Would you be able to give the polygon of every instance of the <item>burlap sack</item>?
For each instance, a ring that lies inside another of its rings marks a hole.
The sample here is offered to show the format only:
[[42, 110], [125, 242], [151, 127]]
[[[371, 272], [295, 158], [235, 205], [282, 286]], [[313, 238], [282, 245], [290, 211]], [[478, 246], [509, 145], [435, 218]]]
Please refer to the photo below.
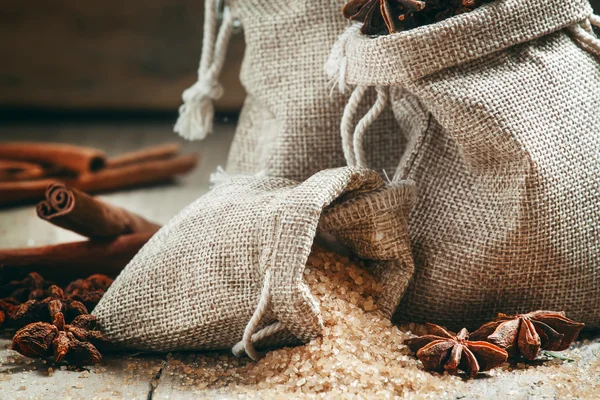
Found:
[[[240, 79], [247, 93], [227, 163], [227, 172], [234, 174], [250, 174], [259, 173], [301, 181], [323, 169], [345, 166], [339, 134], [339, 123], [348, 97], [333, 89], [323, 69], [332, 45], [349, 23], [341, 17], [341, 8], [346, 0], [310, 0], [293, 2], [278, 0], [230, 0], [225, 10], [218, 36], [216, 32], [216, 14], [214, 1], [206, 1], [205, 34], [198, 82], [184, 93], [184, 104], [180, 110], [181, 116], [175, 128], [182, 136], [192, 139], [202, 139], [212, 131], [212, 100], [221, 96], [223, 92], [217, 81], [234, 21], [238, 18], [242, 23], [246, 46]], [[398, 125], [388, 108], [371, 127], [364, 145], [372, 168], [377, 171], [386, 170], [392, 175], [406, 142], [405, 136], [397, 134]], [[361, 107], [366, 108], [375, 95], [374, 90], [369, 90]]]
[[[408, 211], [413, 199], [413, 182], [386, 183], [372, 170], [346, 167], [322, 171], [302, 183], [279, 178], [240, 176], [226, 180], [183, 210], [166, 225], [146, 244], [114, 282], [94, 311], [105, 333], [111, 340], [128, 348], [153, 351], [194, 350], [234, 348], [236, 355], [246, 352], [253, 358], [259, 358], [253, 343], [261, 345], [289, 344], [312, 339], [320, 335], [323, 328], [319, 307], [303, 280], [303, 274], [320, 219], [331, 234], [370, 260], [373, 268], [383, 285], [383, 291], [378, 301], [379, 308], [391, 318], [413, 272], [411, 253], [406, 233]], [[388, 238], [384, 244], [377, 242], [380, 236]], [[378, 243], [370, 250], [369, 243]], [[329, 226], [335, 219], [335, 229]]]
[[[415, 276], [396, 314], [399, 319], [436, 322], [455, 328], [475, 326], [501, 312], [512, 314], [539, 309], [565, 310], [570, 318], [587, 323], [587, 327], [600, 327], [600, 61], [600, 43], [590, 27], [600, 23], [586, 0], [497, 0], [472, 12], [406, 32], [373, 38], [361, 35], [356, 26], [349, 28], [335, 45], [327, 67], [329, 74], [343, 85], [357, 86], [353, 96], [359, 99], [365, 87], [376, 87], [383, 95], [389, 93], [393, 111], [401, 126], [395, 133], [407, 136], [408, 144], [397, 175], [414, 180], [420, 193], [410, 216], [409, 230], [415, 262]], [[344, 118], [351, 118], [354, 112], [351, 100]]]

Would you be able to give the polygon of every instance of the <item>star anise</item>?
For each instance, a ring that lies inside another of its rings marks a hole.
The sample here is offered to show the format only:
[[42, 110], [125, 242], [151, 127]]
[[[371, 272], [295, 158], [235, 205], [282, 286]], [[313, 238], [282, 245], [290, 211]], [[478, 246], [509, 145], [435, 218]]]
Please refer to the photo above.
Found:
[[51, 358], [58, 363], [64, 361], [77, 366], [99, 363], [102, 359], [99, 349], [106, 348], [109, 343], [102, 333], [96, 329], [96, 318], [90, 314], [77, 316], [70, 324], [65, 324], [63, 315], [59, 312], [55, 316], [53, 324], [38, 322], [30, 324], [16, 332], [12, 344], [12, 349], [25, 356], [33, 358]]
[[5, 285], [0, 289], [0, 293], [4, 296], [12, 298], [20, 302], [32, 299], [37, 299], [45, 297], [44, 294], [44, 289], [52, 284], [46, 281], [41, 275], [35, 272], [31, 272], [23, 280], [14, 280]]
[[564, 312], [544, 311], [537, 311], [529, 313], [511, 316], [499, 313], [496, 320], [485, 324], [472, 334], [473, 339], [485, 340], [504, 348], [512, 356], [520, 355], [529, 360], [534, 360], [538, 356], [540, 349], [555, 351], [560, 351], [568, 349], [572, 342], [576, 339], [584, 324], [568, 319]]
[[33, 272], [21, 281], [13, 281], [3, 287], [1, 291], [10, 293], [18, 298], [10, 297], [0, 300], [0, 327], [5, 326], [15, 328], [20, 328], [30, 323], [37, 322], [44, 322], [51, 323], [56, 312], [61, 311], [69, 322], [79, 315], [86, 314], [94, 309], [113, 280], [105, 275], [99, 274], [92, 275], [86, 279], [80, 279], [70, 283], [65, 291], [45, 279], [37, 273]]
[[344, 17], [364, 23], [360, 32], [369, 35], [384, 35], [398, 32], [437, 22], [455, 15], [470, 11], [489, 0], [352, 0], [341, 9]]
[[6, 298], [4, 299], [0, 299], [0, 327], [2, 327], [4, 323], [8, 320], [12, 318], [12, 316], [17, 309], [19, 304], [18, 302], [11, 298]]
[[91, 312], [99, 302], [104, 295], [104, 291], [97, 290], [99, 291], [95, 291], [79, 294], [74, 294], [69, 296], [69, 299], [73, 301], [77, 301], [81, 303]]
[[67, 288], [67, 295], [60, 287], [53, 285], [46, 288], [42, 277], [38, 274], [30, 275], [22, 281], [12, 282], [28, 289], [30, 298], [34, 290], [41, 290], [40, 295], [44, 299], [31, 299], [21, 304], [14, 300], [10, 302], [0, 302], [0, 312], [5, 310], [13, 327], [23, 327], [13, 336], [13, 349], [28, 357], [41, 358], [52, 358], [56, 362], [64, 361], [74, 365], [84, 365], [98, 363], [102, 358], [99, 350], [106, 349], [109, 343], [102, 333], [96, 329], [96, 318], [87, 312], [96, 305], [113, 280], [103, 275], [93, 275], [88, 278], [72, 282]]
[[506, 351], [490, 343], [482, 341], [470, 341], [468, 331], [464, 328], [455, 336], [440, 326], [427, 323], [428, 335], [406, 340], [406, 344], [414, 351], [426, 370], [441, 372], [447, 371], [452, 374], [456, 374], [459, 369], [466, 372], [468, 376], [474, 377], [481, 371], [490, 370], [506, 362], [508, 355]]
[[65, 298], [63, 290], [59, 287], [54, 285], [47, 289], [48, 297], [42, 300], [29, 300], [19, 306], [11, 315], [11, 324], [16, 327], [21, 327], [29, 323], [36, 322], [53, 322], [56, 315], [59, 312], [66, 316], [69, 321], [82, 314], [88, 314], [88, 310], [84, 304], [79, 301], [68, 298]]
[[93, 292], [99, 292], [103, 293], [109, 288], [113, 281], [114, 280], [105, 275], [99, 274], [94, 274], [85, 279], [79, 279], [72, 282], [66, 287], [65, 292], [66, 296], [81, 295]]

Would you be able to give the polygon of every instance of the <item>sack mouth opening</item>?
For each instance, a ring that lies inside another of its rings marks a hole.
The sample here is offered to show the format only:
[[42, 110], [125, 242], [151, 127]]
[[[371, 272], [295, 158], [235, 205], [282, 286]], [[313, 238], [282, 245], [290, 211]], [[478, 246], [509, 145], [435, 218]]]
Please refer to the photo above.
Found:
[[[293, 259], [287, 259], [285, 267], [277, 263], [277, 254], [284, 253], [284, 248], [291, 245], [280, 243], [277, 247], [269, 249], [268, 253], [265, 258], [269, 260], [269, 264], [288, 272], [284, 275], [279, 273], [273, 273], [273, 287], [287, 287], [292, 289], [275, 292], [272, 301], [272, 312], [277, 319], [290, 333], [303, 342], [307, 342], [320, 336], [325, 328], [319, 303], [305, 280], [304, 273], [308, 263], [311, 249], [320, 244], [318, 239], [320, 228], [321, 218], [334, 201], [345, 194], [353, 192], [361, 195], [364, 191], [371, 192], [385, 186], [383, 179], [374, 171], [361, 168], [344, 167], [340, 168], [322, 171], [308, 180], [303, 184], [314, 184], [320, 182], [319, 176], [342, 177], [343, 182], [335, 184], [339, 189], [338, 193], [326, 199], [318, 213], [317, 223], [313, 225], [300, 236], [298, 236], [294, 247], [299, 250], [294, 253]], [[413, 182], [398, 182], [394, 187], [394, 193], [408, 203], [412, 204]], [[284, 214], [280, 217], [280, 221], [287, 221]], [[286, 201], [285, 206], [289, 207], [290, 203]], [[301, 324], [297, 324], [299, 320], [303, 320]], [[314, 179], [316, 183], [309, 183]]]
[[[454, 24], [454, 20], [459, 20], [464, 18], [466, 14], [474, 15], [483, 13], [485, 8], [493, 4], [494, 3], [486, 3], [467, 13], [464, 13], [452, 16], [431, 24], [422, 25], [417, 27], [406, 30], [384, 35], [372, 35], [360, 34], [363, 38], [374, 41], [379, 41], [383, 42], [388, 41], [400, 40], [408, 36], [412, 37], [432, 34], [431, 30], [442, 28], [446, 25]], [[354, 21], [354, 24], [362, 25], [362, 24]], [[494, 0], [498, 2], [503, 0]]]
[[566, 3], [560, 0], [497, 0], [483, 5], [472, 11], [451, 17], [439, 22], [392, 34], [374, 37], [361, 34], [354, 23], [340, 38], [333, 51], [330, 60], [338, 64], [336, 73], [343, 77], [346, 84], [356, 85], [377, 86], [405, 85], [447, 68], [455, 66], [552, 33], [581, 22], [594, 13], [587, 0], [575, 0]]

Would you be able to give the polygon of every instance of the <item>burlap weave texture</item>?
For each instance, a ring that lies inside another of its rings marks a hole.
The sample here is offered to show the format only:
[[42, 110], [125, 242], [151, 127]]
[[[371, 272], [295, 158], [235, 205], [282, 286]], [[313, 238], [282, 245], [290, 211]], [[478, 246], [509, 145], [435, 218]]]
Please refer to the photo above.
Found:
[[[346, 166], [339, 134], [341, 116], [348, 97], [333, 88], [324, 71], [324, 66], [332, 44], [348, 24], [341, 16], [341, 9], [346, 0], [312, 0], [292, 2], [277, 0], [233, 0], [228, 2], [233, 14], [241, 20], [244, 30], [246, 49], [240, 78], [247, 95], [227, 162], [227, 172], [249, 174], [259, 173], [301, 181], [324, 169]], [[391, 174], [395, 169], [405, 144], [405, 136], [397, 134], [397, 124], [390, 110], [386, 111], [370, 129], [365, 142], [370, 167], [377, 171], [386, 170]], [[375, 94], [371, 91], [365, 100], [364, 109]]]
[[335, 46], [328, 71], [339, 78], [339, 60], [346, 58], [345, 84], [389, 87], [392, 108], [400, 126], [397, 132], [406, 136], [408, 144], [398, 171], [400, 177], [416, 181], [419, 195], [410, 215], [409, 229], [415, 262], [415, 276], [395, 316], [399, 319], [436, 322], [455, 328], [475, 326], [499, 312], [512, 313], [541, 309], [565, 310], [570, 317], [584, 322], [590, 327], [600, 327], [600, 64], [592, 40], [584, 42], [575, 32], [589, 29], [590, 6], [587, 1], [531, 0], [498, 0], [472, 12], [408, 32], [376, 38], [365, 37], [352, 27]]
[[[268, 345], [289, 344], [312, 339], [322, 334], [322, 323], [319, 308], [303, 279], [303, 274], [324, 208], [334, 202], [328, 213], [349, 221], [365, 221], [361, 223], [346, 223], [353, 230], [344, 236], [344, 242], [352, 248], [357, 243], [375, 239], [378, 233], [386, 235], [390, 224], [378, 225], [378, 214], [389, 211], [394, 219], [393, 231], [397, 233], [398, 240], [370, 254], [374, 270], [381, 279], [383, 290], [378, 301], [379, 309], [391, 317], [414, 271], [406, 233], [408, 212], [414, 198], [414, 183], [398, 182], [390, 187], [372, 170], [345, 167], [322, 171], [302, 183], [280, 178], [236, 176], [219, 185], [183, 210], [167, 224], [145, 245], [114, 282], [94, 311], [106, 335], [114, 342], [128, 348], [157, 351], [218, 349], [231, 348], [241, 340], [248, 325], [261, 304], [265, 286], [269, 279], [269, 302], [256, 330], [282, 326], [276, 332], [257, 341]], [[330, 233], [344, 232], [344, 222]], [[361, 236], [352, 234], [356, 231], [362, 231]]]

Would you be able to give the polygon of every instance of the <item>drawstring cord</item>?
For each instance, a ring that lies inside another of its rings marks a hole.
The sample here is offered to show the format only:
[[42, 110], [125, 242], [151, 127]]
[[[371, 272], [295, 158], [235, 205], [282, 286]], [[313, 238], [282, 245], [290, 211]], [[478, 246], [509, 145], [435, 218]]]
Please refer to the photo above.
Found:
[[367, 168], [367, 162], [363, 144], [365, 134], [367, 130], [380, 115], [386, 107], [388, 100], [388, 93], [387, 88], [380, 86], [375, 87], [377, 98], [374, 104], [364, 116], [360, 119], [352, 133], [352, 124], [360, 103], [364, 97], [369, 86], [358, 85], [353, 92], [344, 110], [341, 123], [341, 127], [342, 145], [346, 161], [348, 166], [353, 167]]
[[366, 131], [380, 115], [386, 107], [388, 100], [388, 93], [386, 88], [379, 86], [375, 88], [377, 95], [377, 99], [372, 107], [362, 119], [358, 123], [354, 132], [354, 151], [356, 158], [356, 167], [367, 168], [367, 163], [366, 156], [364, 151], [363, 142]]
[[[365, 135], [368, 129], [384, 110], [388, 102], [388, 88], [383, 86], [374, 86], [377, 96], [376, 100], [370, 109], [359, 121], [353, 129], [353, 123], [359, 107], [369, 87], [365, 85], [357, 85], [352, 93], [344, 110], [340, 126], [343, 152], [348, 166], [364, 168], [368, 167], [363, 144]], [[349, 40], [356, 35], [362, 25], [354, 22], [339, 38], [334, 45], [325, 66], [325, 70], [330, 79], [332, 90], [337, 86], [340, 92], [344, 93], [347, 88], [346, 76], [348, 63], [346, 49]]]
[[589, 52], [599, 57], [600, 57], [600, 40], [594, 33], [592, 27], [600, 28], [600, 17], [596, 15], [592, 14], [585, 20], [580, 23], [573, 25], [568, 28], [576, 41]]
[[179, 109], [179, 117], [173, 130], [181, 136], [189, 140], [202, 140], [213, 131], [214, 111], [213, 100], [219, 99], [223, 93], [223, 89], [218, 80], [220, 74], [223, 67], [230, 37], [234, 29], [234, 19], [228, 7], [224, 8], [222, 22], [217, 35], [216, 30], [218, 17], [216, 1], [207, 0], [205, 6], [204, 37], [200, 64], [198, 71], [198, 81], [189, 88], [184, 91], [182, 97], [184, 102]]
[[352, 141], [352, 123], [359, 104], [362, 99], [367, 88], [366, 86], [357, 86], [355, 90], [352, 93], [344, 110], [340, 127], [341, 130], [342, 146], [347, 165], [353, 167], [356, 163]]
[[253, 360], [257, 361], [264, 355], [256, 351], [254, 344], [264, 338], [272, 335], [284, 329], [283, 323], [276, 322], [266, 327], [255, 333], [270, 304], [271, 292], [271, 270], [266, 270], [264, 282], [259, 301], [254, 313], [247, 325], [244, 332], [242, 340], [233, 347], [232, 351], [235, 356], [240, 357], [245, 353]]

